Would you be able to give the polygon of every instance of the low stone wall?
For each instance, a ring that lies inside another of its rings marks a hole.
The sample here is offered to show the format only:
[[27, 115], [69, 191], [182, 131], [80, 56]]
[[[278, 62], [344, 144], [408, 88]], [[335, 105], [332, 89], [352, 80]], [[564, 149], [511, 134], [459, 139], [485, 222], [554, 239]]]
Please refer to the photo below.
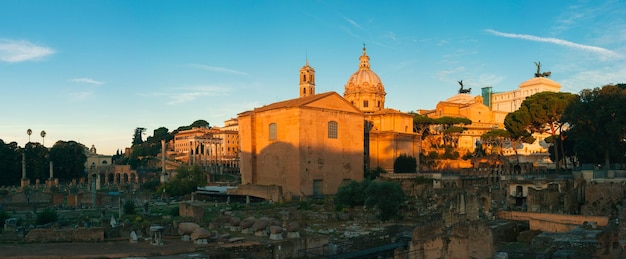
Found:
[[[226, 194], [239, 195], [248, 195], [269, 200], [276, 202], [281, 202], [283, 197], [282, 188], [279, 186], [274, 185], [270, 186], [258, 185], [247, 184], [245, 185], [240, 185], [235, 189], [228, 189]], [[290, 198], [289, 196], [284, 198]]]
[[498, 211], [497, 216], [498, 219], [512, 220], [529, 221], [530, 229], [533, 230], [538, 230], [546, 232], [567, 232], [578, 226], [579, 226], [586, 222], [596, 222], [597, 226], [606, 226], [608, 223], [608, 217], [598, 216], [570, 215], [557, 214], [539, 213], [528, 212], [510, 211]]
[[30, 230], [24, 239], [25, 242], [42, 243], [67, 242], [100, 242], [104, 241], [104, 228], [99, 228], [77, 229], [36, 229]]

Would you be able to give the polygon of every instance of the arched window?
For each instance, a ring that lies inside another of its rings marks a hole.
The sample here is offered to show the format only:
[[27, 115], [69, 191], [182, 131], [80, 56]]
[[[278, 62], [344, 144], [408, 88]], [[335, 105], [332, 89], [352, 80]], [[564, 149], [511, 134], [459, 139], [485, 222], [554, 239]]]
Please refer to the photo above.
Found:
[[336, 139], [337, 137], [337, 132], [338, 126], [336, 121], [329, 121], [328, 124], [328, 138], [331, 138]]
[[275, 123], [270, 123], [269, 126], [269, 140], [276, 140], [277, 138], [277, 124]]
[[303, 88], [303, 94], [306, 94], [306, 88]]

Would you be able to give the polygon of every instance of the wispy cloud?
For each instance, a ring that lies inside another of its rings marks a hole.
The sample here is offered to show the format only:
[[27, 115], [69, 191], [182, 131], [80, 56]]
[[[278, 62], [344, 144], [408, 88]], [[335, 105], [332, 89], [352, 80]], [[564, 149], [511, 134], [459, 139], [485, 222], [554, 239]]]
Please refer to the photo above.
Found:
[[349, 23], [353, 26], [359, 29], [363, 29], [357, 22], [349, 18], [344, 16], [343, 19]]
[[602, 68], [584, 71], [579, 72], [574, 74], [570, 78], [566, 78], [560, 81], [562, 87], [561, 91], [566, 91], [574, 93], [578, 93], [584, 89], [592, 89], [596, 87], [601, 87], [608, 84], [615, 84], [624, 82], [624, 76], [626, 73], [626, 67], [624, 67], [615, 71], [611, 69], [606, 69]]
[[465, 71], [466, 70], [465, 67], [461, 66], [450, 70], [445, 70], [439, 71], [437, 74], [437, 78], [441, 81], [448, 82], [452, 82], [455, 80], [449, 78], [449, 75], [457, 75]]
[[224, 73], [228, 74], [241, 75], [247, 75], [247, 73], [223, 67], [219, 67], [211, 66], [200, 64], [187, 64], [188, 67], [199, 69], [212, 72]]
[[93, 79], [89, 78], [74, 78], [69, 80], [70, 82], [79, 83], [84, 83], [98, 85], [104, 84], [105, 83], [101, 81], [97, 81]]
[[344, 31], [349, 35], [355, 38], [360, 39], [362, 38], [358, 35], [354, 33], [350, 30], [351, 29], [345, 26], [340, 26], [340, 30], [341, 29]]
[[20, 40], [0, 39], [0, 61], [8, 62], [11, 63], [28, 61], [33, 60], [37, 60], [41, 58], [55, 53], [53, 49], [43, 46], [39, 46], [24, 40]]
[[172, 89], [175, 92], [156, 92], [141, 94], [139, 95], [146, 96], [161, 96], [169, 98], [171, 100], [167, 104], [173, 105], [190, 102], [201, 97], [216, 96], [227, 96], [230, 89], [216, 86], [197, 86], [195, 87], [187, 87]]
[[69, 93], [70, 98], [75, 101], [82, 101], [87, 99], [92, 96], [93, 96], [93, 92], [91, 91], [84, 91], [82, 92], [75, 92]]
[[540, 42], [545, 42], [567, 47], [586, 51], [596, 53], [600, 55], [605, 58], [621, 58], [621, 55], [613, 51], [599, 47], [587, 45], [580, 44], [572, 42], [565, 40], [554, 38], [541, 37], [532, 35], [520, 34], [505, 33], [490, 29], [486, 29], [485, 31], [494, 35], [502, 37], [510, 38], [521, 39]]
[[395, 33], [393, 32], [388, 32], [388, 33], [383, 36], [387, 38], [388, 38], [394, 41], [396, 41], [397, 38]]

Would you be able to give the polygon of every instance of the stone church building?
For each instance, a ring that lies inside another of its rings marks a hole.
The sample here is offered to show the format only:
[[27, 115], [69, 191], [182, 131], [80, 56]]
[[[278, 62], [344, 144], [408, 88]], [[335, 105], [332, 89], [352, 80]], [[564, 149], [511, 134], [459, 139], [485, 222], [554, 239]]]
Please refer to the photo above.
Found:
[[300, 70], [299, 98], [278, 102], [238, 114], [241, 149], [241, 176], [243, 185], [268, 186], [279, 186], [282, 190], [282, 199], [288, 200], [299, 197], [329, 195], [335, 194], [338, 188], [344, 183], [354, 180], [359, 181], [363, 179], [364, 170], [380, 167], [393, 174], [393, 162], [401, 154], [418, 157], [420, 145], [419, 135], [413, 132], [413, 116], [393, 109], [385, 108], [385, 90], [381, 80], [370, 68], [369, 58], [364, 47], [358, 70], [351, 76], [346, 84], [343, 97], [335, 92], [315, 94], [315, 71], [307, 62]]

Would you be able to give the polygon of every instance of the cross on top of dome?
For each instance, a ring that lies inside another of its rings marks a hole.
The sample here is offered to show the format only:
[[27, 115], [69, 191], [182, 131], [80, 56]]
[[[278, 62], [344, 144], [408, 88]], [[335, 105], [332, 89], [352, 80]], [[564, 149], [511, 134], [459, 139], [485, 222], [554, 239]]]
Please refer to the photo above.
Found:
[[369, 58], [366, 53], [366, 51], [365, 42], [363, 45], [363, 53], [361, 57], [360, 58], [360, 69], [370, 69]]

